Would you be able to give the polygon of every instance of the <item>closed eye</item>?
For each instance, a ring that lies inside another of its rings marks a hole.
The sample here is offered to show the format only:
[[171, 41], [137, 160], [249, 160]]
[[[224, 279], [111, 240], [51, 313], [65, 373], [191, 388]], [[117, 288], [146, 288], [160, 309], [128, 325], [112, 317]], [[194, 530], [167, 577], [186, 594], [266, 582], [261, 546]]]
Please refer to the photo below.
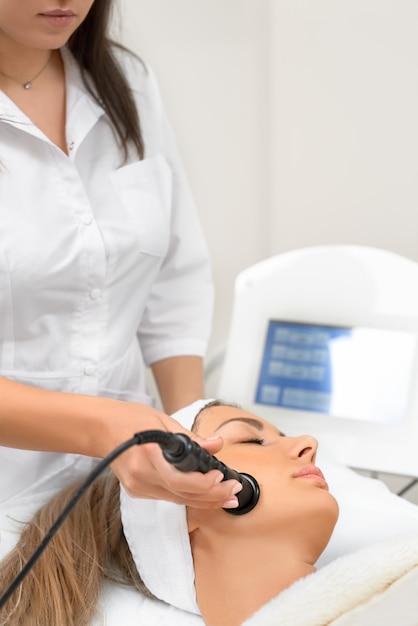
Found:
[[239, 442], [243, 444], [249, 444], [247, 443], [262, 445], [265, 443], [265, 440], [261, 438], [253, 438], [246, 440]]

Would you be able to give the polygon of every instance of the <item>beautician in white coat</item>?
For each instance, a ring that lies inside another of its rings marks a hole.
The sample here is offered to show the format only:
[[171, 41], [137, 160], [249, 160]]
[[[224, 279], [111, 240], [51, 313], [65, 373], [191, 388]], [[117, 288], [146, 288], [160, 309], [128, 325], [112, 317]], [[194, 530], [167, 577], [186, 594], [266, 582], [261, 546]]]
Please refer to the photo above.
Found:
[[[94, 457], [102, 458], [137, 431], [152, 428], [183, 431], [175, 421], [154, 408], [146, 391], [144, 364], [151, 365], [167, 415], [203, 395], [202, 359], [210, 330], [213, 293], [207, 251], [185, 176], [164, 113], [158, 89], [151, 71], [133, 55], [109, 43], [107, 32], [113, 0], [0, 0], [0, 445], [0, 517], [36, 494], [37, 508], [42, 498], [91, 467]], [[114, 469], [130, 494], [168, 499], [202, 507], [235, 505], [236, 480], [220, 484], [222, 474], [216, 470], [206, 475], [181, 474], [162, 461], [158, 450], [131, 449], [114, 462]], [[213, 454], [221, 448], [219, 440], [203, 443]]]

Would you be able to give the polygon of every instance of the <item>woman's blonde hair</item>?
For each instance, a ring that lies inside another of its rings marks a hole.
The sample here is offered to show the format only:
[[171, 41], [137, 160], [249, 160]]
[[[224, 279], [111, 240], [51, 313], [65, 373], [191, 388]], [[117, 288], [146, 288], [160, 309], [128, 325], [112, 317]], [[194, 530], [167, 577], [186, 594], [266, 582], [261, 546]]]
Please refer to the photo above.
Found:
[[[102, 585], [106, 579], [117, 584], [133, 586], [148, 597], [152, 597], [141, 580], [122, 530], [119, 501], [119, 482], [112, 472], [97, 480], [86, 491], [82, 498], [60, 528], [45, 551], [19, 587], [0, 612], [0, 626], [88, 626], [93, 619], [98, 602]], [[2, 591], [8, 588], [80, 485], [81, 481], [64, 490], [42, 507], [25, 527], [16, 547], [0, 565], [0, 578]]]

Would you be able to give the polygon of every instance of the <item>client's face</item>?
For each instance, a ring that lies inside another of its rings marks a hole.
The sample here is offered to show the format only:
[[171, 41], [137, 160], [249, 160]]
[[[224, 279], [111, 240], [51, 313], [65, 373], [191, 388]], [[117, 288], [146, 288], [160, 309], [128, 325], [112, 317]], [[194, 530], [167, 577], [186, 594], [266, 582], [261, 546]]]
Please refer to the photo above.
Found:
[[290, 523], [294, 526], [296, 533], [302, 526], [305, 531], [308, 525], [316, 535], [317, 525], [323, 529], [324, 539], [327, 542], [338, 517], [338, 505], [329, 492], [327, 483], [319, 468], [314, 465], [318, 445], [316, 440], [309, 436], [287, 437], [271, 424], [260, 418], [237, 408], [226, 406], [213, 406], [203, 410], [196, 423], [194, 430], [203, 437], [220, 436], [224, 439], [224, 448], [215, 456], [231, 468], [253, 475], [259, 483], [261, 493], [260, 500], [253, 512], [241, 517], [247, 517], [253, 530], [257, 518], [261, 525], [259, 529], [280, 528], [288, 530]]

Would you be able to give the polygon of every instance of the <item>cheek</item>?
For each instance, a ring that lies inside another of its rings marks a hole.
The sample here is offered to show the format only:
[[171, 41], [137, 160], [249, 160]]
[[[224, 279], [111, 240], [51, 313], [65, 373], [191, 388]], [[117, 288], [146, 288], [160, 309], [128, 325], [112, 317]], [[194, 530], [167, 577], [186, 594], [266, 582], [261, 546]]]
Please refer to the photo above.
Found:
[[283, 476], [280, 472], [276, 474], [271, 472], [258, 477], [260, 488], [260, 500], [265, 510], [279, 518], [286, 518], [289, 516], [299, 515], [303, 507], [301, 496], [290, 478]]
[[10, 10], [9, 11], [7, 7], [3, 8], [0, 1], [0, 35], [3, 34], [10, 36], [21, 32], [21, 31], [29, 28], [29, 24], [26, 24], [25, 16], [18, 15], [15, 10], [14, 12]]
[[215, 456], [228, 466], [241, 472], [245, 472], [260, 476], [261, 481], [265, 476], [266, 479], [273, 478], [276, 480], [285, 475], [290, 473], [290, 469], [286, 461], [277, 450], [271, 452], [268, 448], [255, 444], [236, 444], [232, 445], [227, 445]]

